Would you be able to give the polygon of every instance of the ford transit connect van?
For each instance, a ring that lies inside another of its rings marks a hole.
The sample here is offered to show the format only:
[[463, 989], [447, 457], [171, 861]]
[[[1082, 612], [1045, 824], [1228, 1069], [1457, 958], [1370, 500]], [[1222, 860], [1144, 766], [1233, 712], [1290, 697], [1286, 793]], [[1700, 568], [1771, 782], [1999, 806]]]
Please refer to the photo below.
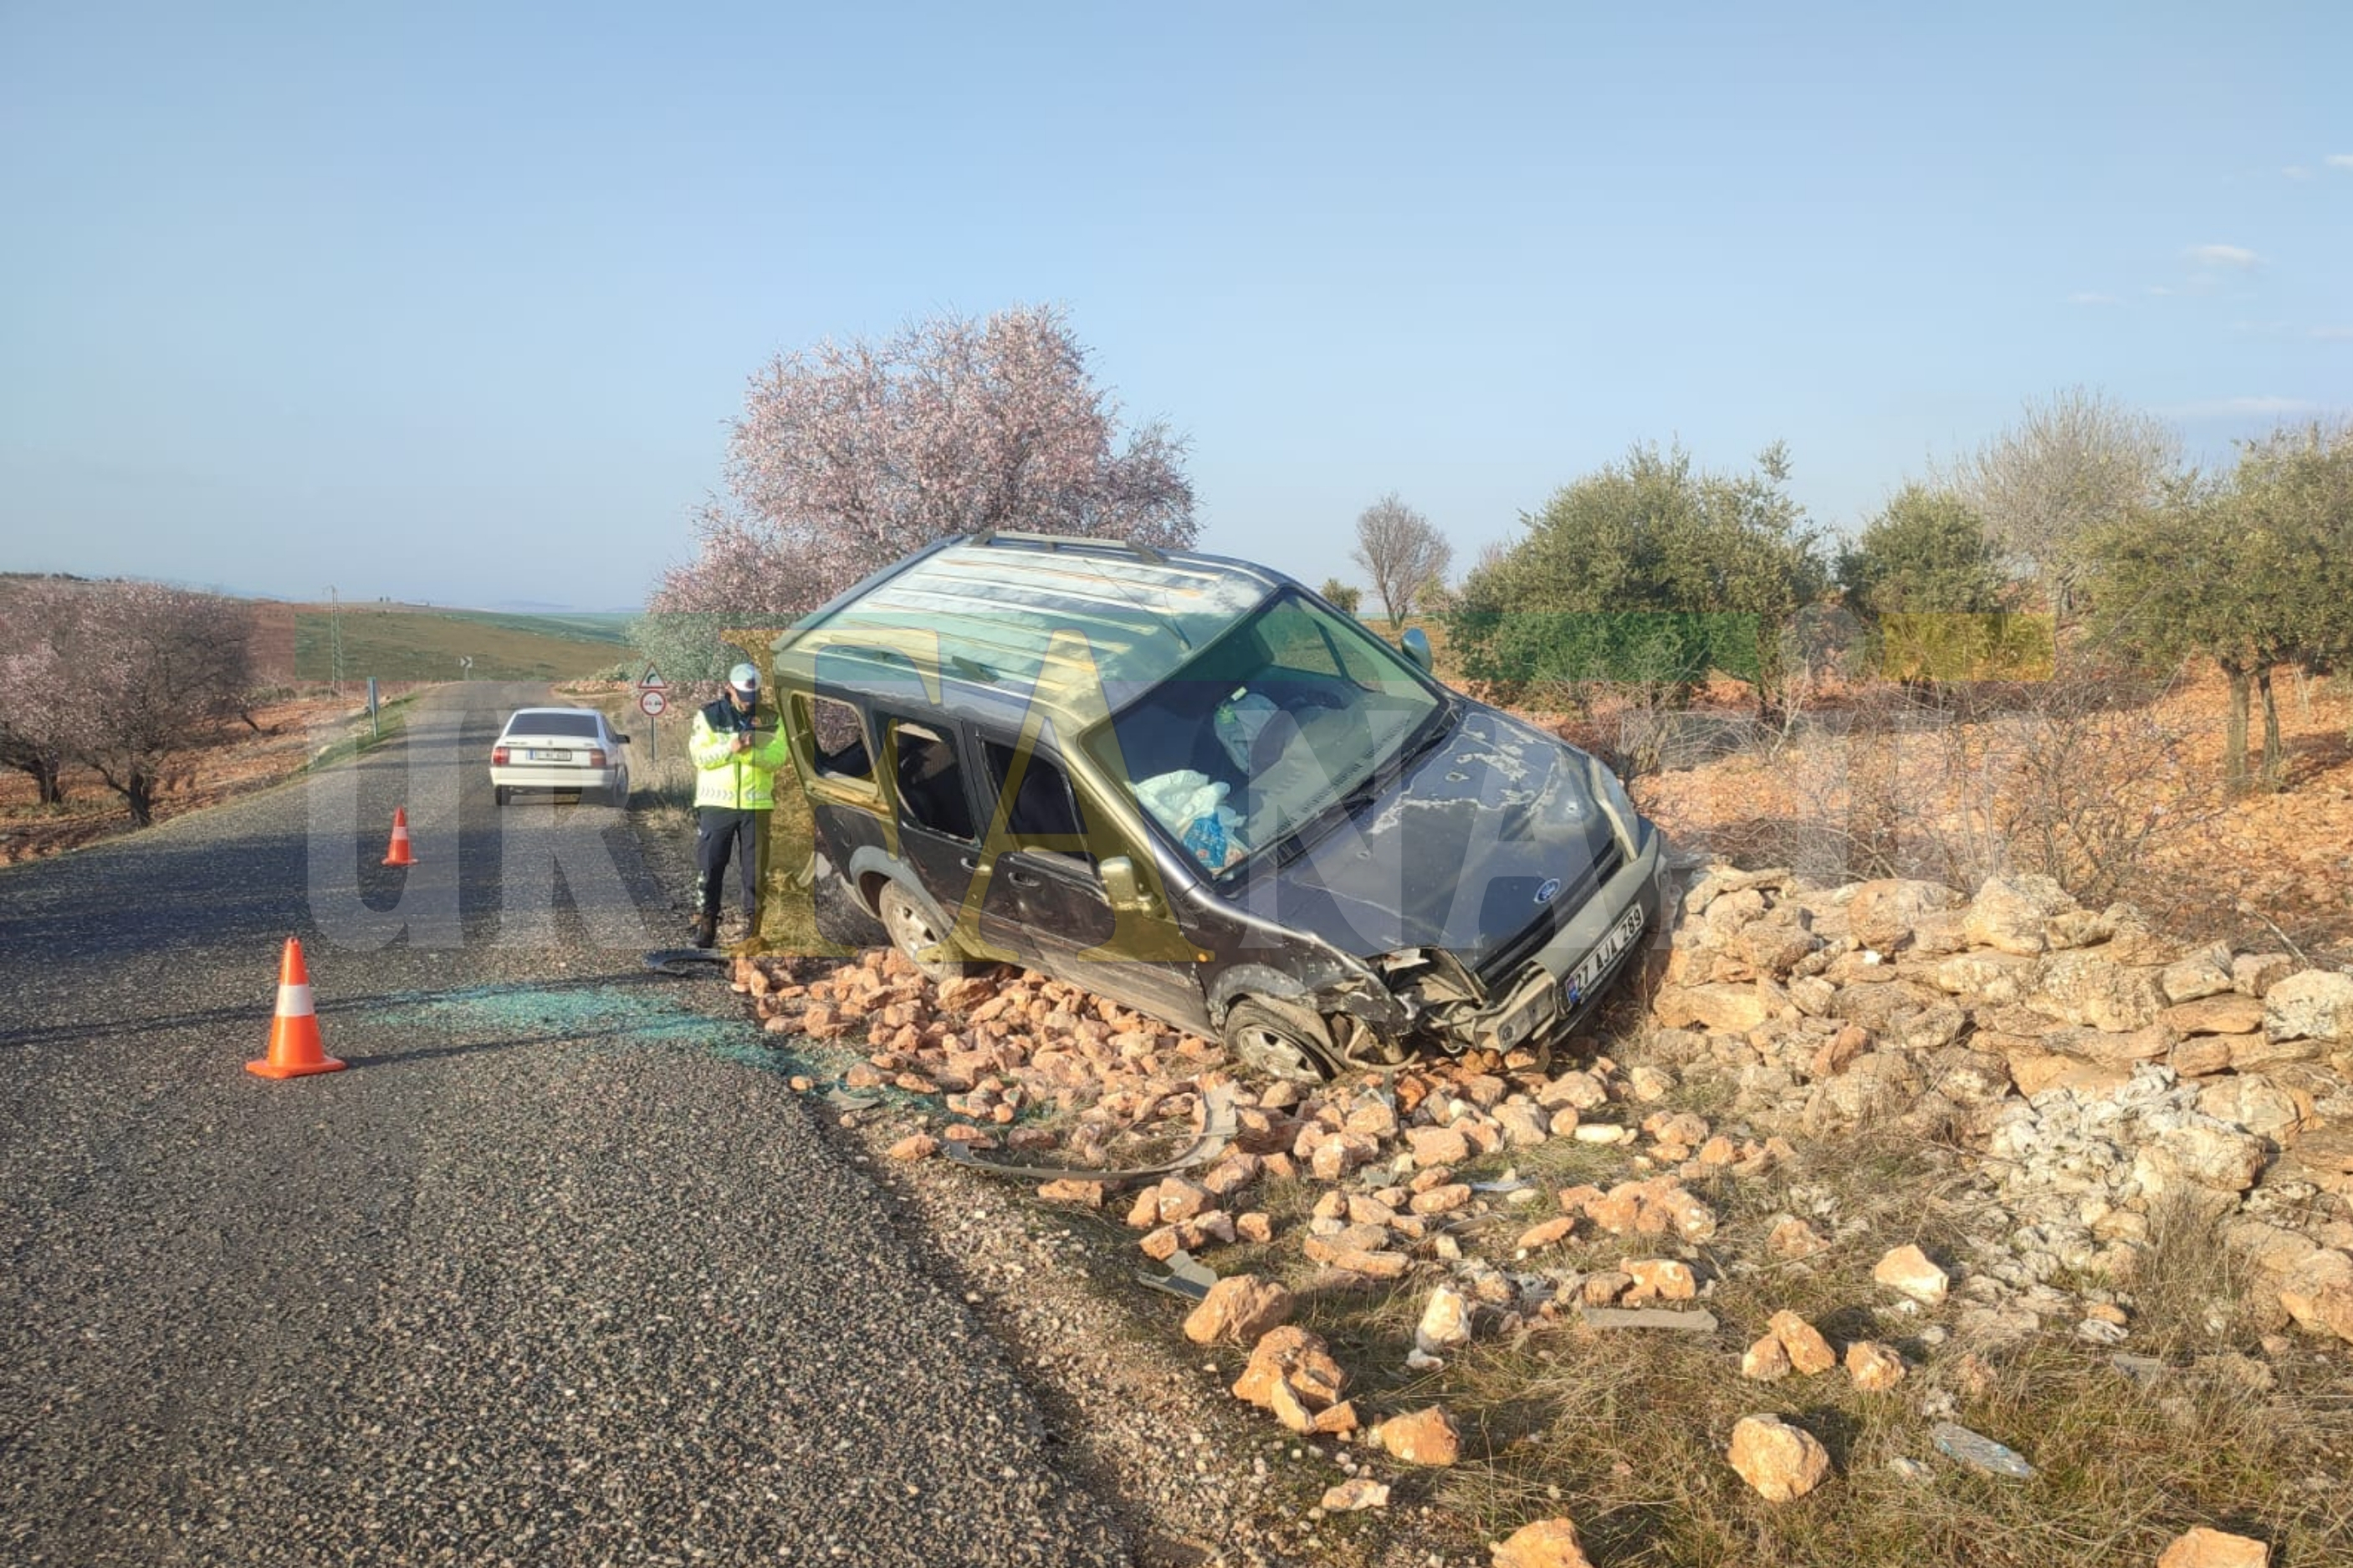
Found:
[[819, 922], [828, 939], [855, 942], [875, 927], [936, 978], [1004, 960], [1050, 973], [1189, 1031], [1221, 1037], [1244, 1062], [1275, 1076], [1309, 1079], [1398, 1063], [1419, 1050], [1546, 1048], [1574, 1028], [1661, 922], [1665, 845], [1604, 764], [1554, 737], [1434, 681], [1427, 640], [1410, 632], [1401, 652], [1283, 574], [1240, 561], [1090, 539], [994, 531], [936, 544], [871, 577], [804, 618], [772, 645], [780, 716], [815, 822]]

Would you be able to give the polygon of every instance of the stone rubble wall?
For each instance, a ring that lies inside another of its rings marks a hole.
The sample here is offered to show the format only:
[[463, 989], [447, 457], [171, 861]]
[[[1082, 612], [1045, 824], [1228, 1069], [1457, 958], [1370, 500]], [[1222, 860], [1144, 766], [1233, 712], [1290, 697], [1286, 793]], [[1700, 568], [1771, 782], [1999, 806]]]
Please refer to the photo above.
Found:
[[2353, 1133], [2353, 974], [2218, 946], [2185, 952], [2151, 931], [2129, 904], [2086, 910], [2047, 878], [1996, 878], [1968, 899], [1936, 883], [1893, 879], [1818, 889], [1784, 871], [1717, 868], [1689, 887], [1652, 1007], [1652, 1053], [1688, 1074], [1721, 1073], [1736, 1084], [1736, 1110], [1761, 1126], [1813, 1137], [1885, 1121], [1974, 1152], [1977, 1188], [2010, 1218], [2009, 1234], [1980, 1236], [1962, 1289], [1985, 1306], [1987, 1328], [2069, 1310], [2053, 1280], [2089, 1274], [2130, 1281], [2161, 1209], [2172, 1206], [2211, 1222], [2257, 1262], [2291, 1317], [2320, 1332], [2353, 1328], [2353, 1304], [2323, 1301], [2326, 1283], [2352, 1268]]

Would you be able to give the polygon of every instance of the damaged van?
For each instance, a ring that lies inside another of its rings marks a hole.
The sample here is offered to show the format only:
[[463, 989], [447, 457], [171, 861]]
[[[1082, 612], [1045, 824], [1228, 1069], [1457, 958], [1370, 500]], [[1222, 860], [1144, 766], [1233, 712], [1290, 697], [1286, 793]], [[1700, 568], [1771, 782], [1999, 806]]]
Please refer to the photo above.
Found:
[[1396, 1064], [1422, 1050], [1547, 1048], [1576, 1027], [1661, 923], [1666, 874], [1663, 839], [1599, 760], [1433, 679], [1428, 639], [1410, 630], [1398, 649], [1283, 574], [1240, 561], [1091, 539], [993, 531], [940, 543], [876, 574], [801, 620], [772, 647], [781, 720], [813, 816], [820, 930], [849, 945], [881, 935], [936, 978], [997, 961], [1032, 966], [1192, 1032], [1222, 1037], [1240, 1058], [1268, 1074], [1303, 1079]]

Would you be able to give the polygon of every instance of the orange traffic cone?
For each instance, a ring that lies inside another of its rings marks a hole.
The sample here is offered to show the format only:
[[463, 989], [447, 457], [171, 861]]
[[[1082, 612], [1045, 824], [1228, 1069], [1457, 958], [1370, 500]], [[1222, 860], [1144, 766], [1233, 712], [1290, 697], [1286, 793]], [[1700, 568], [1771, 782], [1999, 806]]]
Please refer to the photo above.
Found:
[[246, 1063], [248, 1071], [271, 1079], [342, 1070], [347, 1064], [325, 1055], [300, 940], [290, 936], [284, 951], [277, 1005], [266, 1059]]
[[416, 863], [412, 852], [404, 807], [396, 807], [394, 819], [388, 853], [382, 864], [387, 866], [408, 866]]

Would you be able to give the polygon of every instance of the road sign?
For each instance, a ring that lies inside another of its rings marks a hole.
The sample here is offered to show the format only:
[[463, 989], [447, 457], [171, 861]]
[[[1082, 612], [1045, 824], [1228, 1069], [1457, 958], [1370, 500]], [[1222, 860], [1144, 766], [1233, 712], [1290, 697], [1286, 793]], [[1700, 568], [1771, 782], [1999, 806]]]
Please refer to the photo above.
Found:
[[649, 718], [659, 717], [665, 711], [667, 704], [666, 695], [661, 689], [643, 689], [638, 700], [641, 711]]
[[[669, 684], [659, 674], [654, 666], [649, 665], [645, 674], [637, 684], [640, 691], [666, 691]], [[649, 711], [659, 711], [658, 708]]]

